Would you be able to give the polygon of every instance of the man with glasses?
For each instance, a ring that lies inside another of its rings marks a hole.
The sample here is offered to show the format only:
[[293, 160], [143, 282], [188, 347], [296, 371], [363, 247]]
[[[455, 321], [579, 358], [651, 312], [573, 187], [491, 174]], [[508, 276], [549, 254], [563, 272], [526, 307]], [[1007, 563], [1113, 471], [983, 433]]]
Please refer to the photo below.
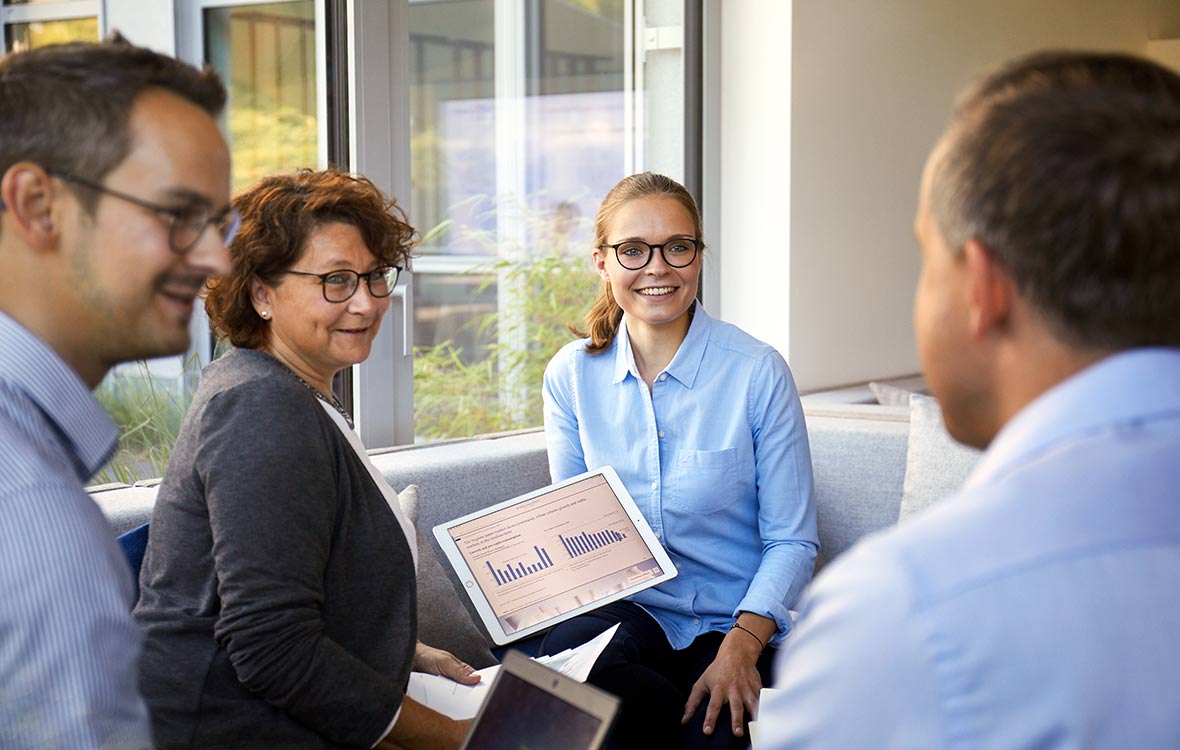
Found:
[[130, 617], [135, 585], [101, 511], [87, 496], [82, 486], [113, 454], [119, 433], [90, 392], [116, 363], [182, 353], [190, 343], [189, 324], [197, 298], [207, 279], [229, 269], [227, 248], [237, 220], [229, 205], [230, 158], [215, 119], [225, 103], [225, 90], [216, 75], [116, 39], [108, 43], [61, 45], [13, 54], [0, 61], [0, 453], [0, 748], [150, 746], [148, 716], [136, 689], [140, 637]]

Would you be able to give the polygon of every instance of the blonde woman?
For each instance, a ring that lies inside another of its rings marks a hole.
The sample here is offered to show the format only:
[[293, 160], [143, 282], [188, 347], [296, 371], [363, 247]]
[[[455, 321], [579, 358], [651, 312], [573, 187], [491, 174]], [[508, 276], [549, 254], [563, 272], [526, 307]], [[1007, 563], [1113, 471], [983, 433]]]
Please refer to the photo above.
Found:
[[677, 579], [556, 626], [541, 647], [548, 654], [584, 641], [618, 622], [621, 628], [590, 675], [590, 681], [624, 700], [611, 740], [615, 747], [745, 747], [746, 723], [756, 707], [759, 688], [768, 681], [773, 649], [792, 628], [788, 613], [810, 579], [818, 549], [809, 447], [798, 394], [786, 363], [774, 349], [729, 324], [711, 318], [697, 300], [703, 248], [700, 214], [690, 194], [671, 178], [645, 172], [624, 179], [607, 194], [597, 216], [594, 262], [604, 284], [586, 322], [587, 336], [564, 347], [548, 365], [544, 385], [545, 423], [551, 472], [555, 481], [605, 464], [614, 467], [679, 569]]

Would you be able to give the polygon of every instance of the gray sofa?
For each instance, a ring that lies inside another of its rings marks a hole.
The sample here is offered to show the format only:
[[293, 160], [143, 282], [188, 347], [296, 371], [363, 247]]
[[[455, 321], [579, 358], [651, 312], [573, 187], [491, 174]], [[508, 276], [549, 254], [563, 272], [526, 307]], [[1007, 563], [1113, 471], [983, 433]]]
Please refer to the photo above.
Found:
[[[829, 396], [803, 398], [813, 463], [821, 552], [819, 566], [840, 554], [864, 535], [896, 523], [913, 482], [907, 481], [907, 462], [913, 463], [915, 449], [910, 440], [910, 407], [847, 402], [873, 400], [857, 391], [834, 399]], [[434, 525], [542, 486], [549, 481], [543, 434], [539, 429], [444, 443], [376, 451], [371, 454], [375, 464], [399, 492], [412, 483], [418, 487], [418, 520], [420, 546], [440, 555], [431, 531]], [[492, 662], [489, 644], [451, 572], [434, 557], [423, 554], [419, 570], [419, 637], [423, 642], [450, 649], [478, 667]], [[91, 492], [118, 534], [149, 521], [155, 494], [154, 482], [133, 487], [109, 485]], [[953, 489], [976, 458], [973, 453], [963, 453], [943, 466], [942, 458], [961, 448], [947, 446], [922, 449], [942, 484]]]

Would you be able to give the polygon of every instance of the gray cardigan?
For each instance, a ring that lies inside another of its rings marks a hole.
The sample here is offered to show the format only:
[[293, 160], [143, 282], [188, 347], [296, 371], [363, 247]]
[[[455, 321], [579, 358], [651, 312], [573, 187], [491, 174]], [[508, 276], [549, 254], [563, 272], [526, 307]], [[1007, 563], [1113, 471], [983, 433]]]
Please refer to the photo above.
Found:
[[412, 554], [398, 521], [358, 457], [312, 393], [272, 357], [254, 350], [235, 350], [205, 368], [194, 401], [185, 418], [153, 511], [135, 618], [145, 633], [140, 685], [152, 714], [156, 743], [162, 747], [369, 747], [381, 737], [403, 700], [415, 646], [416, 589]]

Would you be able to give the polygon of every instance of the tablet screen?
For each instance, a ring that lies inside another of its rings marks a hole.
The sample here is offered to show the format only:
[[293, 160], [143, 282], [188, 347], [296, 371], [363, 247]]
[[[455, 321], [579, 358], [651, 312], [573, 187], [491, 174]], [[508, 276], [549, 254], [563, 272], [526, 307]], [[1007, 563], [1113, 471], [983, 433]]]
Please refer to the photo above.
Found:
[[604, 476], [598, 474], [510, 505], [447, 529], [504, 632], [509, 635], [597, 602], [663, 574], [662, 568]]
[[602, 719], [510, 673], [499, 675], [465, 746], [466, 750], [518, 750], [523, 747], [529, 750], [574, 750], [597, 747], [595, 740], [601, 733]]

